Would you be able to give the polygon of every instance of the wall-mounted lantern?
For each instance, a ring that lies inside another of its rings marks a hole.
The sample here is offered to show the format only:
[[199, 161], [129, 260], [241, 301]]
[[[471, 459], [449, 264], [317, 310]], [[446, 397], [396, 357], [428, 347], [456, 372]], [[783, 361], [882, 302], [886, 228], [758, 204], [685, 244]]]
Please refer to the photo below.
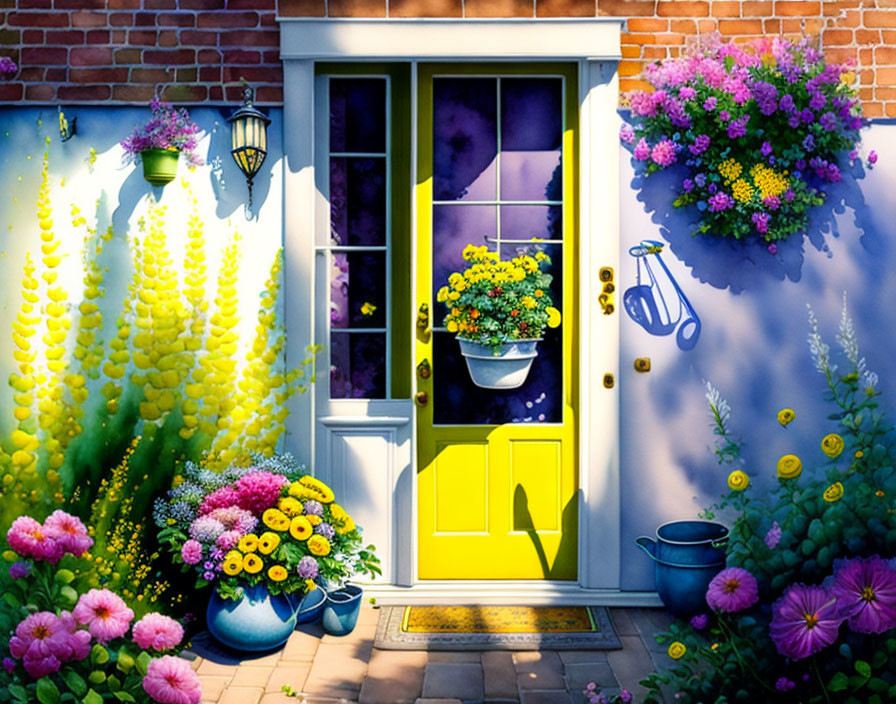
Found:
[[60, 138], [63, 143], [67, 141], [76, 134], [76, 127], [77, 117], [72, 117], [70, 121], [65, 115], [60, 105], [58, 108], [59, 126]]
[[252, 206], [252, 191], [253, 179], [264, 162], [266, 155], [266, 129], [271, 120], [268, 116], [258, 110], [253, 104], [253, 92], [251, 86], [246, 86], [244, 93], [244, 104], [228, 120], [232, 127], [232, 148], [231, 152], [238, 166], [246, 177], [249, 191], [248, 208]]

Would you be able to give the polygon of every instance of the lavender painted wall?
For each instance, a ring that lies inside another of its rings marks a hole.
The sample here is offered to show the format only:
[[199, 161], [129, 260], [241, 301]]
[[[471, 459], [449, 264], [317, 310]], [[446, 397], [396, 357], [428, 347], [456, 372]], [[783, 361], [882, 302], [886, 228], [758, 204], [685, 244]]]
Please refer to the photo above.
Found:
[[[703, 380], [711, 381], [732, 406], [731, 429], [744, 443], [744, 467], [758, 490], [774, 481], [777, 460], [782, 454], [797, 453], [806, 468], [822, 461], [820, 438], [837, 429], [823, 401], [824, 376], [816, 371], [808, 350], [807, 303], [816, 312], [822, 334], [834, 350], [844, 291], [862, 352], [872, 370], [879, 374], [883, 408], [896, 406], [896, 328], [893, 312], [896, 295], [896, 249], [892, 236], [896, 215], [892, 186], [896, 177], [896, 123], [879, 121], [864, 131], [862, 150], [876, 150], [881, 158], [871, 172], [858, 167], [829, 190], [828, 202], [813, 215], [808, 235], [787, 241], [774, 256], [763, 248], [691, 236], [693, 213], [672, 208], [672, 189], [682, 178], [681, 173], [658, 173], [645, 181], [635, 174], [628, 152], [623, 152], [620, 173], [622, 188], [622, 264], [618, 279], [619, 294], [635, 282], [636, 262], [626, 251], [644, 238], [666, 243], [662, 256], [703, 323], [699, 340], [691, 351], [681, 351], [672, 336], [651, 336], [621, 310], [621, 455], [623, 588], [650, 589], [653, 581], [653, 566], [632, 541], [640, 534], [652, 535], [658, 523], [693, 516], [725, 491], [729, 468], [719, 465], [712, 453], [713, 439]], [[784, 406], [796, 410], [796, 420], [785, 429], [778, 424], [775, 413]], [[652, 370], [644, 375], [633, 371], [634, 358], [651, 356]]]

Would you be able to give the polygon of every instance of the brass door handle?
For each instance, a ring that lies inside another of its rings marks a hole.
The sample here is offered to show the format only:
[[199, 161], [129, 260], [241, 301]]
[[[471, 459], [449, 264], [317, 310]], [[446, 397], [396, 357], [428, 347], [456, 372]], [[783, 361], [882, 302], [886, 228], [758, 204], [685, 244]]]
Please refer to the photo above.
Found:
[[426, 391], [419, 391], [415, 396], [415, 402], [418, 406], [422, 407], [428, 405], [428, 395]]
[[429, 311], [429, 307], [427, 303], [423, 303], [419, 305], [416, 323], [417, 328], [422, 331], [426, 331], [429, 327], [430, 322]]

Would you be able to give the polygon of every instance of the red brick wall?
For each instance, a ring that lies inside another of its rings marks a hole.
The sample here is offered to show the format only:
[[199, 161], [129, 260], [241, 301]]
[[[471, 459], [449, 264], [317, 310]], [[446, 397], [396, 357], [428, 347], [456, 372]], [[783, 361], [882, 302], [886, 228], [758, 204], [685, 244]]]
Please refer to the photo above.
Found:
[[240, 76], [256, 85], [258, 102], [268, 105], [282, 102], [282, 72], [278, 59], [279, 43], [276, 13], [286, 17], [559, 17], [611, 16], [628, 18], [619, 69], [623, 91], [645, 85], [638, 79], [644, 64], [678, 54], [693, 36], [715, 32], [741, 40], [772, 34], [819, 36], [829, 60], [856, 62], [866, 115], [896, 117], [896, 0], [0, 0], [0, 55], [11, 56], [22, 68], [12, 80], [0, 84], [0, 100], [33, 103], [146, 103], [158, 88], [166, 99], [179, 103], [238, 103]]

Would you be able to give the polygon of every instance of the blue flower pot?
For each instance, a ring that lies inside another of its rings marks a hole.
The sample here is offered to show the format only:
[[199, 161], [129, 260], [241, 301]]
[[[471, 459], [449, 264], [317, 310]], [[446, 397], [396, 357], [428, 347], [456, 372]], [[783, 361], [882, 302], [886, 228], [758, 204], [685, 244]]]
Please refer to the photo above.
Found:
[[264, 584], [243, 587], [243, 596], [236, 601], [223, 599], [215, 591], [209, 601], [207, 612], [207, 626], [212, 635], [223, 644], [235, 650], [256, 652], [275, 649], [283, 645], [296, 627], [296, 610], [289, 597], [283, 594], [272, 596]]
[[649, 555], [655, 564], [655, 581], [657, 591], [666, 608], [679, 617], [688, 617], [708, 609], [705, 598], [709, 582], [725, 565], [725, 545], [729, 530], [723, 525], [707, 521], [689, 520], [666, 523], [657, 528], [655, 541], [645, 535], [636, 538], [636, 544]]
[[354, 629], [359, 614], [363, 592], [361, 588], [355, 585], [347, 585], [342, 588], [331, 591], [327, 595], [321, 619], [324, 630], [329, 634], [339, 636], [348, 634]]
[[327, 593], [322, 587], [318, 586], [317, 588], [303, 596], [296, 609], [296, 623], [301, 624], [314, 622], [321, 618], [326, 603]]

